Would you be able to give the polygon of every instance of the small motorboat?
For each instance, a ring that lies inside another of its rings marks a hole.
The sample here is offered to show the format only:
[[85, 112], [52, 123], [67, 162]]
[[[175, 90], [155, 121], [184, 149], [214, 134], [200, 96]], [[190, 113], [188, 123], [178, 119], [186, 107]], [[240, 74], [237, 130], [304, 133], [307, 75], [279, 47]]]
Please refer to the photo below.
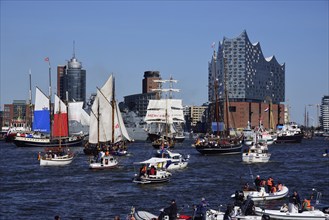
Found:
[[164, 158], [171, 159], [167, 161], [164, 166], [167, 170], [170, 170], [183, 169], [187, 167], [189, 158], [189, 155], [185, 156], [185, 158], [182, 154], [175, 152], [173, 152], [167, 149], [163, 149], [165, 150], [158, 150], [157, 153], [157, 157], [162, 158]]
[[172, 174], [166, 170], [165, 165], [170, 159], [164, 158], [159, 158], [153, 157], [145, 161], [140, 162], [136, 162], [133, 164], [142, 165], [138, 174], [136, 173], [133, 179], [133, 183], [144, 184], [161, 183], [168, 182], [170, 179]]
[[[289, 192], [289, 190], [286, 186], [282, 185], [282, 187], [277, 191], [273, 193], [268, 193], [266, 192], [264, 187], [260, 187], [260, 191], [254, 190], [243, 190], [244, 197], [245, 199], [250, 198], [254, 201], [273, 200], [279, 199], [283, 198], [287, 196]], [[234, 194], [230, 196], [233, 198], [236, 197], [237, 193]]]
[[[165, 209], [161, 209], [160, 212], [160, 213], [158, 216], [151, 213], [147, 211], [136, 211], [134, 207], [132, 207], [131, 214], [132, 215], [133, 215], [136, 220], [149, 220], [160, 219], [159, 216], [162, 216], [162, 219], [169, 219], [169, 216], [165, 213]], [[192, 216], [181, 214], [177, 213], [177, 220], [192, 220]]]
[[242, 153], [242, 161], [246, 163], [264, 163], [268, 162], [271, 156], [271, 155], [268, 151], [267, 143], [265, 142], [256, 142], [256, 143], [251, 145], [248, 149]]
[[329, 214], [325, 214], [325, 213], [317, 209], [315, 209], [308, 211], [304, 211], [300, 212], [297, 207], [294, 204], [290, 203], [289, 204], [287, 208], [285, 204], [280, 210], [277, 210], [263, 209], [259, 207], [255, 207], [255, 211], [257, 215], [266, 215], [270, 217], [270, 219], [280, 219], [299, 220], [328, 220], [329, 218]]
[[329, 157], [328, 148], [327, 150], [326, 148], [325, 153], [323, 153], [323, 157]]
[[74, 157], [74, 155], [68, 148], [66, 151], [62, 148], [48, 148], [42, 155], [40, 151], [38, 155], [38, 159], [40, 162], [40, 166], [64, 166], [69, 164], [73, 161]]
[[107, 169], [115, 168], [118, 164], [118, 161], [111, 155], [107, 153], [104, 156], [103, 153], [102, 155], [103, 151], [100, 156], [98, 158], [90, 160], [89, 168], [92, 169], [96, 169], [100, 170]]

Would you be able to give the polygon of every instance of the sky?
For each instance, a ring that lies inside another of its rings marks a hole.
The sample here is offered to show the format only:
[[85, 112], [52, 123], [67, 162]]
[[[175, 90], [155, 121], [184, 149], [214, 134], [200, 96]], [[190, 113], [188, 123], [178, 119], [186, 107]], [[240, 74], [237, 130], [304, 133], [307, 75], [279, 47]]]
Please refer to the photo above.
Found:
[[96, 92], [96, 87], [101, 87], [112, 72], [116, 79], [116, 99], [123, 102], [123, 97], [128, 95], [142, 93], [142, 82], [144, 71], [152, 70], [159, 71], [163, 79], [167, 79], [171, 76], [179, 82], [173, 86], [182, 91], [175, 94], [175, 98], [181, 98], [184, 105], [201, 105], [208, 101], [208, 62], [210, 62], [213, 50], [211, 46], [214, 41], [217, 45], [224, 37], [235, 38], [246, 30], [251, 43], [259, 42], [265, 57], [275, 56], [279, 63], [286, 65], [285, 104], [289, 106], [290, 120], [303, 124], [305, 108], [309, 112], [310, 124], [317, 125], [317, 104], [321, 104], [321, 98], [329, 93], [328, 20], [328, 0], [277, 1], [126, 1], [13, 1], [1, 0], [0, 52], [1, 58], [0, 109], [3, 110], [3, 104], [10, 104], [15, 100], [29, 100], [29, 69], [32, 75], [32, 92], [34, 97], [36, 85], [47, 95], [49, 86], [48, 63], [43, 60], [49, 56], [52, 70], [52, 91], [56, 93], [56, 67], [67, 63], [73, 56], [73, 42], [75, 42], [75, 56], [82, 64], [87, 73], [87, 97]]

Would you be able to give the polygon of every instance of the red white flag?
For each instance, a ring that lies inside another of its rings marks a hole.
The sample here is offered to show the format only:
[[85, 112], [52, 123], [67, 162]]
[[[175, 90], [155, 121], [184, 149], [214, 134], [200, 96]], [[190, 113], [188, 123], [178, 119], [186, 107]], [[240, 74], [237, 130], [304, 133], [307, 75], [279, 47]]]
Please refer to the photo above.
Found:
[[47, 62], [49, 62], [49, 57], [46, 57], [44, 60]]

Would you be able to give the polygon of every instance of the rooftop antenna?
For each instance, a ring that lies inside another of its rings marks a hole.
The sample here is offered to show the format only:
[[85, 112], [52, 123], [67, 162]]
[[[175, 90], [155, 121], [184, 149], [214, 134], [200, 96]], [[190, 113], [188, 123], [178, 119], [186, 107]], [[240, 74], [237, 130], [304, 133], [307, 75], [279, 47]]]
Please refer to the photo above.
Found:
[[73, 58], [75, 58], [75, 41], [73, 39]]

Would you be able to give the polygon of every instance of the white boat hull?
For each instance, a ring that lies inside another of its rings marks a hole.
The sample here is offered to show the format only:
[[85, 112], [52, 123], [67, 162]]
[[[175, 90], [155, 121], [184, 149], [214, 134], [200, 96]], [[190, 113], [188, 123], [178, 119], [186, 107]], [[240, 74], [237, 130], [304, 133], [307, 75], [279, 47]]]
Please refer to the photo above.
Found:
[[269, 216], [271, 220], [272, 219], [279, 219], [298, 220], [324, 220], [329, 219], [329, 215], [328, 214], [324, 214], [323, 212], [319, 210], [309, 211], [304, 211], [300, 213], [298, 212], [293, 213], [288, 211], [287, 212], [283, 212], [279, 210], [264, 210], [256, 206], [255, 211], [257, 215], [262, 215], [264, 214]]
[[250, 153], [243, 153], [242, 156], [242, 161], [246, 163], [267, 163], [269, 161], [271, 154], [266, 154]]
[[167, 168], [167, 170], [172, 170], [183, 169], [187, 167], [188, 163], [187, 161], [183, 162], [172, 162]]
[[[281, 191], [278, 191], [274, 193], [267, 193], [264, 188], [259, 191], [243, 191], [245, 199], [249, 198], [253, 200], [254, 201], [272, 200], [280, 199], [285, 197], [288, 195], [289, 191], [289, 189], [285, 186], [283, 186]], [[235, 194], [234, 194], [230, 196], [233, 198], [235, 197]]]
[[75, 157], [66, 155], [64, 156], [60, 156], [56, 158], [40, 158], [40, 166], [64, 166], [70, 164], [73, 160], [73, 158]]
[[118, 165], [118, 161], [112, 156], [104, 156], [106, 157], [102, 158], [100, 162], [92, 161], [90, 162], [89, 167], [91, 169], [101, 169], [99, 170], [105, 169], [109, 169], [114, 168]]

